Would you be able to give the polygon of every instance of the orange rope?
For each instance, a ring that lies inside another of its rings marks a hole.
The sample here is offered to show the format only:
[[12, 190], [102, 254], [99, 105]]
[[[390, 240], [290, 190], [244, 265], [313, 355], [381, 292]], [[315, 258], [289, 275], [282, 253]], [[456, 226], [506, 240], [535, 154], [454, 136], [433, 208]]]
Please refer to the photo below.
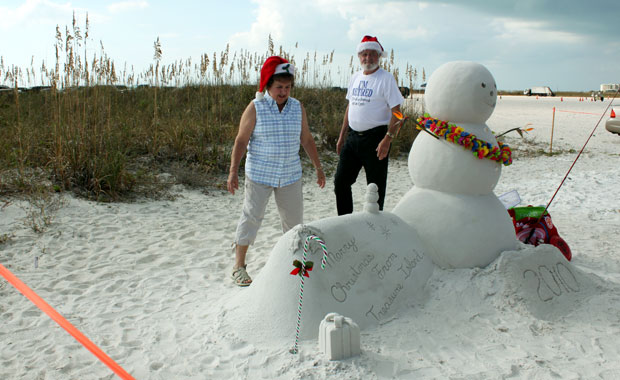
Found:
[[560, 110], [556, 110], [559, 112], [573, 113], [580, 114], [584, 114], [595, 115], [600, 116], [602, 114], [598, 113], [582, 112], [578, 111]]
[[68, 321], [18, 278], [0, 263], [0, 274], [19, 291], [52, 319], [99, 359], [117, 374], [122, 380], [136, 380], [116, 363]]

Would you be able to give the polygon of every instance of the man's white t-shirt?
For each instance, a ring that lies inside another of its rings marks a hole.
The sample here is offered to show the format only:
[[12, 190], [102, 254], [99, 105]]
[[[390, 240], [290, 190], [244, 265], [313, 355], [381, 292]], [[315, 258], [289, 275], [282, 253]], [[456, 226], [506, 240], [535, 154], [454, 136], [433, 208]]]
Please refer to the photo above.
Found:
[[369, 75], [364, 75], [362, 70], [352, 76], [347, 93], [346, 97], [349, 102], [348, 120], [351, 128], [356, 131], [360, 132], [371, 129], [380, 125], [388, 125], [391, 118], [391, 109], [396, 106], [402, 104], [403, 98], [392, 74], [381, 68]]

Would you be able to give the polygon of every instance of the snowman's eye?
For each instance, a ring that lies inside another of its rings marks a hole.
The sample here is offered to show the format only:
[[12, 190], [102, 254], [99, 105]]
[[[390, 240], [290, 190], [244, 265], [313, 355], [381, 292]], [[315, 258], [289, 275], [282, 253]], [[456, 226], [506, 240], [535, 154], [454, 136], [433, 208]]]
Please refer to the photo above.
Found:
[[483, 82], [482, 81], [481, 86], [482, 88], [486, 88], [486, 84]]

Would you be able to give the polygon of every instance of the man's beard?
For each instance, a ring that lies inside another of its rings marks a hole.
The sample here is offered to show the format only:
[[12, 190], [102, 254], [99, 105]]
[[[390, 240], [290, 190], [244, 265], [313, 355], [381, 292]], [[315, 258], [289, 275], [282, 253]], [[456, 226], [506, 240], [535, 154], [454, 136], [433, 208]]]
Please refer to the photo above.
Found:
[[362, 67], [364, 71], [372, 71], [378, 68], [379, 67], [379, 63], [369, 63], [365, 64], [361, 64]]

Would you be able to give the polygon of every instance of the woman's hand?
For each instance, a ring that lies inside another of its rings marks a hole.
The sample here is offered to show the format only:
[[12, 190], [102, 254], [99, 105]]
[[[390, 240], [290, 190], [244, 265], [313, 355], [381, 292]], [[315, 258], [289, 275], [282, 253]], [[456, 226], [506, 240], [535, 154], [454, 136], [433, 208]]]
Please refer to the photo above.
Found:
[[324, 188], [326, 182], [326, 178], [324, 173], [321, 167], [320, 167], [316, 169], [317, 179], [317, 184], [318, 184], [320, 188]]
[[230, 171], [227, 182], [227, 188], [230, 193], [234, 195], [236, 189], [237, 191], [238, 187], [238, 173]]

